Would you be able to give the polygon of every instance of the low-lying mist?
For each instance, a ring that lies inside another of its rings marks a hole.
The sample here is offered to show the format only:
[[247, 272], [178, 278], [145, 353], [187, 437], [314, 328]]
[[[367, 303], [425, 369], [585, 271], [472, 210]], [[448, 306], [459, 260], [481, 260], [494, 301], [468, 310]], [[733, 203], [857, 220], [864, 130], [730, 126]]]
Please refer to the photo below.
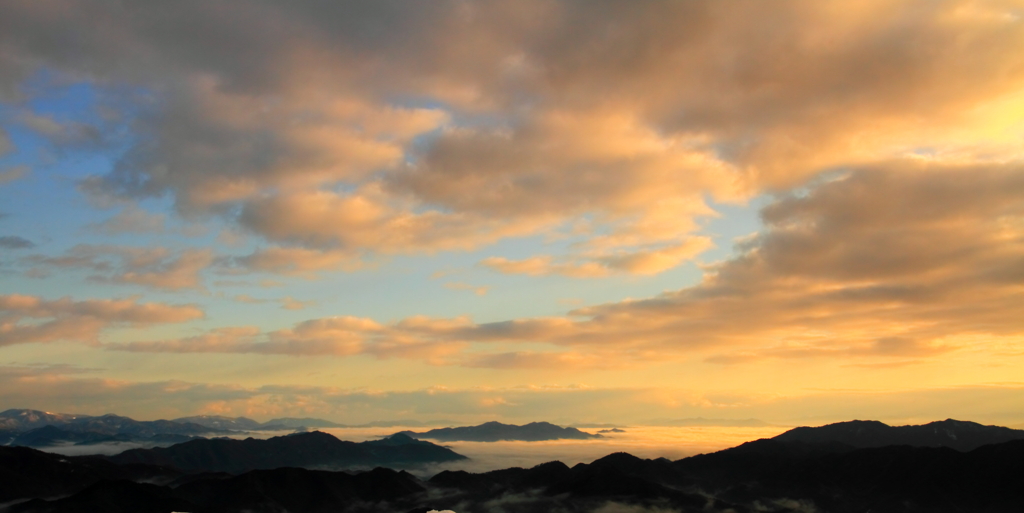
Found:
[[108, 442], [102, 443], [80, 445], [71, 444], [41, 447], [36, 448], [42, 451], [68, 456], [97, 455], [114, 455], [128, 450], [140, 448], [168, 447], [175, 444], [171, 442], [152, 443], [130, 442]]
[[[529, 468], [542, 463], [558, 460], [570, 466], [580, 463], [588, 463], [614, 452], [626, 452], [642, 458], [656, 458], [663, 457], [674, 460], [696, 454], [712, 452], [735, 446], [748, 441], [776, 436], [789, 428], [781, 426], [747, 427], [728, 427], [706, 426], [672, 427], [632, 426], [623, 429], [623, 433], [601, 433], [605, 438], [588, 440], [564, 440], [531, 442], [511, 441], [489, 442], [437, 442], [471, 459], [408, 469], [421, 478], [427, 478], [443, 470], [463, 470], [475, 473], [513, 467]], [[66, 445], [41, 448], [45, 451], [70, 456], [93, 454], [113, 455], [130, 449], [172, 445], [129, 442], [114, 442], [88, 445]], [[425, 431], [432, 428], [416, 427], [320, 428], [340, 439], [358, 442], [378, 439], [406, 429]], [[258, 431], [233, 435], [232, 438], [267, 438], [291, 433], [291, 431]], [[584, 429], [588, 432], [597, 433], [599, 429]]]
[[[527, 442], [515, 441], [485, 442], [437, 442], [471, 459], [445, 463], [409, 471], [421, 477], [428, 477], [443, 470], [463, 470], [475, 473], [513, 467], [529, 468], [542, 463], [558, 460], [570, 466], [580, 463], [588, 463], [614, 452], [626, 452], [642, 458], [656, 458], [663, 457], [674, 460], [701, 453], [713, 452], [735, 446], [748, 441], [776, 436], [790, 428], [782, 426], [748, 427], [718, 427], [714, 426], [678, 427], [635, 426], [623, 428], [624, 433], [601, 433], [605, 438], [588, 440], [566, 440]], [[406, 428], [328, 428], [322, 430], [344, 440], [361, 441], [378, 439]], [[413, 431], [425, 431], [430, 428], [418, 427]], [[598, 429], [584, 429], [591, 433], [597, 433]]]

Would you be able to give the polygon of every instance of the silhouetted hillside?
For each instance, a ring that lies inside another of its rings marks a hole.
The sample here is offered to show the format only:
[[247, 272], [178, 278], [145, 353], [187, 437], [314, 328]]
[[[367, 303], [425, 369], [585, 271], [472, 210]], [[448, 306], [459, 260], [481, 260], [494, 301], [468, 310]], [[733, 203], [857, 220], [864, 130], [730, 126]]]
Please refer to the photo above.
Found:
[[584, 439], [603, 438], [602, 435], [588, 433], [569, 427], [565, 428], [545, 422], [535, 422], [520, 426], [503, 424], [498, 422], [488, 422], [477, 426], [440, 428], [420, 433], [409, 431], [404, 431], [399, 433], [415, 438], [427, 438], [442, 441], [476, 441], [480, 442], [509, 441], [537, 441], [567, 439]]
[[198, 471], [239, 473], [256, 469], [270, 469], [282, 467], [309, 467], [336, 468], [390, 466], [410, 466], [458, 460], [466, 458], [444, 447], [398, 435], [385, 440], [359, 443], [340, 440], [329, 434], [315, 431], [265, 439], [248, 438], [244, 440], [222, 439], [196, 440], [164, 448], [130, 450], [107, 458], [116, 463], [140, 463], [173, 467], [187, 471]]
[[168, 482], [180, 476], [182, 472], [172, 469], [141, 465], [118, 465], [98, 457], [71, 457], [48, 453], [25, 447], [0, 447], [0, 503], [10, 502], [16, 499], [30, 497], [48, 497], [73, 493], [102, 480], [139, 479]]
[[529, 469], [512, 468], [477, 474], [460, 471], [443, 471], [424, 482], [407, 473], [380, 468], [369, 472], [353, 473], [284, 468], [248, 471], [239, 475], [211, 472], [182, 475], [178, 470], [150, 465], [120, 466], [112, 461], [172, 461], [183, 468], [243, 467], [258, 464], [338, 457], [408, 448], [429, 451], [439, 447], [397, 435], [389, 439], [357, 444], [315, 432], [263, 440], [201, 440], [161, 450], [128, 452], [147, 457], [114, 457], [108, 461], [93, 457], [66, 458], [25, 448], [0, 448], [0, 502], [24, 501], [10, 507], [11, 513], [130, 512], [190, 511], [194, 513], [419, 512], [450, 509], [462, 513], [593, 512], [752, 513], [999, 513], [1024, 510], [1024, 439], [986, 445], [964, 453], [948, 447], [913, 447], [906, 445], [860, 448], [836, 441], [813, 442], [767, 439], [750, 442], [723, 451], [677, 460], [639, 458], [622, 452], [572, 467], [553, 461]]
[[859, 448], [880, 447], [892, 445], [908, 445], [918, 447], [948, 447], [962, 451], [969, 451], [984, 445], [1024, 439], [1024, 431], [997, 426], [987, 426], [972, 422], [949, 419], [923, 425], [889, 426], [879, 421], [862, 421], [858, 420], [831, 424], [819, 427], [798, 427], [775, 437], [775, 440], [790, 442], [796, 441], [814, 443], [837, 442]]

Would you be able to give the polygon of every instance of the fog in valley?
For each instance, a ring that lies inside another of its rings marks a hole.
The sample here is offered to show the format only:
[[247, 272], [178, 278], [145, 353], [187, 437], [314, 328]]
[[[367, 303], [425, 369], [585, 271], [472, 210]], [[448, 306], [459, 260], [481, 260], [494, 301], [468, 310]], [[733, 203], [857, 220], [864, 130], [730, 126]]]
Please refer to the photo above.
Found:
[[[558, 460], [570, 466], [580, 463], [588, 463], [614, 452], [626, 452], [642, 458], [652, 459], [662, 457], [674, 460], [697, 454], [717, 451], [749, 441], [776, 436], [790, 428], [784, 426], [736, 427], [703, 426], [681, 427], [628, 426], [619, 433], [601, 433], [604, 438], [587, 440], [471, 442], [433, 442], [448, 447], [470, 459], [424, 467], [407, 469], [419, 477], [427, 478], [443, 470], [463, 470], [475, 473], [513, 467], [529, 468], [542, 463]], [[167, 446], [172, 444], [145, 444], [129, 442], [106, 443], [108, 444], [70, 445], [42, 448], [48, 452], [71, 456], [94, 454], [113, 455], [129, 449]], [[421, 427], [397, 427], [338, 428], [319, 428], [342, 440], [359, 442], [378, 439], [407, 429], [420, 432], [443, 426]], [[292, 431], [256, 431], [231, 435], [232, 438], [266, 438], [290, 434]], [[597, 433], [601, 429], [591, 428], [582, 431]]]

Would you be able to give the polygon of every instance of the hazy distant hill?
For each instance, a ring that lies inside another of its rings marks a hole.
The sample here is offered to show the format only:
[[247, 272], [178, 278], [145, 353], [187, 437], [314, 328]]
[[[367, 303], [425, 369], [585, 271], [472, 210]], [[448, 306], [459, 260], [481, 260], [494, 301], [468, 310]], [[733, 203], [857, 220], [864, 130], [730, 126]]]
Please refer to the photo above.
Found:
[[54, 413], [28, 409], [8, 409], [0, 413], [0, 429], [14, 431], [26, 431], [48, 425], [63, 425], [73, 421], [87, 418], [91, 416], [85, 415]]
[[261, 429], [261, 423], [245, 417], [230, 417], [207, 415], [199, 415], [197, 416], [185, 417], [171, 420], [172, 422], [183, 423], [190, 423], [220, 430], [236, 430], [241, 431]]
[[322, 419], [312, 418], [275, 418], [263, 423], [262, 426], [282, 426], [286, 428], [298, 428], [302, 427], [315, 428], [327, 428], [346, 427], [345, 425]]
[[923, 425], [889, 426], [879, 421], [862, 421], [858, 420], [831, 424], [819, 427], [798, 427], [775, 437], [777, 441], [819, 443], [837, 442], [858, 448], [880, 447], [892, 445], [906, 445], [922, 447], [948, 447], [962, 451], [969, 451], [984, 445], [1024, 439], [1024, 431], [997, 426], [988, 426], [972, 422], [949, 419]]
[[46, 426], [55, 426], [67, 431], [83, 433], [92, 433], [111, 436], [122, 434], [134, 437], [149, 437], [160, 434], [188, 435], [192, 436], [213, 433], [223, 433], [225, 430], [189, 422], [181, 422], [164, 420], [146, 421], [138, 421], [127, 417], [111, 414], [95, 416], [54, 413], [23, 409], [11, 409], [0, 413], [0, 425], [5, 429], [18, 432], [25, 432]]
[[298, 428], [302, 427], [313, 428], [380, 427], [392, 427], [401, 426], [405, 427], [418, 426], [428, 426], [450, 424], [455, 423], [449, 420], [421, 421], [409, 419], [387, 420], [374, 421], [360, 424], [341, 424], [322, 419], [312, 418], [276, 418], [263, 423], [262, 429], [267, 429], [272, 426], [291, 428]]
[[504, 424], [497, 422], [488, 422], [477, 426], [446, 428], [435, 429], [420, 433], [409, 431], [404, 431], [400, 433], [415, 438], [426, 438], [444, 441], [478, 441], [483, 442], [506, 441], [538, 441], [568, 439], [583, 439], [604, 438], [597, 434], [590, 434], [571, 427], [562, 427], [545, 422], [535, 422], [520, 426]]
[[330, 434], [314, 431], [264, 439], [249, 438], [244, 440], [224, 439], [195, 440], [165, 448], [133, 449], [107, 458], [113, 462], [168, 466], [191, 472], [197, 471], [238, 473], [256, 469], [268, 469], [284, 467], [348, 468], [382, 466], [410, 466], [467, 459], [451, 450], [428, 442], [420, 441], [399, 434], [386, 439], [359, 443], [340, 440]]
[[666, 426], [677, 427], [700, 426], [731, 427], [758, 427], [769, 426], [770, 424], [760, 420], [751, 418], [747, 419], [707, 419], [700, 417], [694, 418], [672, 419], [653, 419], [642, 424], [653, 426]]
[[10, 441], [9, 445], [41, 448], [73, 444], [78, 445], [91, 445], [122, 442], [138, 442], [149, 445], [172, 444], [184, 442], [203, 437], [187, 435], [160, 433], [146, 436], [118, 433], [113, 435], [89, 431], [72, 431], [48, 425], [25, 432], [15, 434]]

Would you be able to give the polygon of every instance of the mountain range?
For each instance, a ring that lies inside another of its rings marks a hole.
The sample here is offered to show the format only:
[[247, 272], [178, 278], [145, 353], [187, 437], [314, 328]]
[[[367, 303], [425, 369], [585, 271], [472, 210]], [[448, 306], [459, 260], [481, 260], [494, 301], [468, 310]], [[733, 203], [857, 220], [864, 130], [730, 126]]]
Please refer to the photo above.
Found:
[[359, 467], [370, 468], [378, 466], [406, 467], [467, 459], [450, 449], [399, 434], [384, 439], [358, 443], [340, 440], [327, 433], [315, 431], [263, 439], [249, 438], [242, 440], [224, 438], [214, 439], [199, 439], [166, 447], [129, 450], [106, 458], [110, 461], [121, 464], [142, 464], [171, 467], [187, 472], [219, 472], [238, 473], [259, 469], [270, 469], [282, 467], [331, 468], [335, 469]]
[[165, 420], [139, 421], [127, 417], [111, 414], [95, 416], [54, 413], [23, 409], [10, 409], [0, 413], [0, 428], [8, 432], [25, 432], [48, 426], [55, 426], [67, 431], [113, 435], [121, 434], [146, 437], [160, 434], [197, 435], [222, 432], [227, 431], [190, 422], [182, 422]]
[[587, 433], [571, 427], [562, 427], [545, 422], [535, 422], [523, 425], [512, 425], [495, 422], [488, 422], [477, 426], [440, 428], [424, 432], [402, 431], [400, 434], [419, 439], [425, 438], [443, 441], [468, 441], [485, 442], [508, 441], [538, 441], [568, 439], [588, 439], [603, 438], [603, 435]]
[[[949, 420], [918, 427], [922, 438], [909, 440], [915, 444], [860, 447], [843, 442], [866, 426], [858, 421], [794, 430], [772, 439], [763, 439], [718, 452], [676, 460], [639, 458], [620, 452], [571, 468], [556, 460], [529, 469], [513, 468], [477, 474], [450, 469], [423, 481], [410, 474], [382, 468], [360, 473], [332, 472], [293, 468], [260, 469], [238, 474], [209, 472], [224, 464], [217, 459], [165, 460], [151, 463], [194, 462], [193, 471], [138, 462], [138, 458], [61, 457], [21, 447], [0, 447], [0, 503], [18, 501], [9, 507], [10, 513], [41, 512], [103, 511], [108, 513], [185, 511], [196, 512], [398, 512], [419, 513], [448, 509], [460, 513], [601, 512], [806, 513], [968, 512], [985, 513], [1021, 511], [1024, 500], [1024, 439], [984, 445], [965, 451], [929, 444], [959, 440], [964, 433], [1005, 438], [1003, 428]], [[281, 453], [264, 446], [237, 445], [221, 454], [228, 458], [266, 458], [246, 451], [287, 456], [297, 448], [281, 446]], [[310, 433], [286, 436], [273, 443], [303, 442], [300, 453], [331, 444], [322, 434]], [[408, 439], [394, 438], [365, 444], [408, 446]], [[935, 430], [950, 429], [953, 436], [934, 438]], [[217, 440], [187, 442], [181, 446]]]
[[756, 419], [751, 418], [745, 419], [707, 419], [700, 416], [695, 418], [669, 419], [654, 419], [644, 422], [643, 425], [656, 426], [687, 427], [691, 426], [698, 427], [704, 426], [727, 427], [758, 427], [769, 426], [769, 423]]
[[204, 435], [222, 435], [232, 432], [226, 429], [184, 421], [157, 420], [153, 421], [138, 421], [127, 417], [111, 414], [97, 416], [55, 413], [24, 409], [10, 409], [0, 413], [0, 445], [16, 445], [34, 447], [49, 447], [74, 444], [85, 445], [108, 443], [134, 442], [146, 445], [166, 445], [200, 438]]
[[827, 425], [819, 427], [797, 427], [773, 438], [778, 441], [787, 442], [824, 443], [837, 442], [858, 448], [883, 447], [893, 445], [903, 445], [933, 447], [947, 447], [962, 451], [969, 451], [984, 445], [1024, 439], [1024, 431], [996, 426], [987, 426], [972, 422], [949, 419], [921, 425], [890, 426], [878, 421], [862, 421], [858, 420]]

